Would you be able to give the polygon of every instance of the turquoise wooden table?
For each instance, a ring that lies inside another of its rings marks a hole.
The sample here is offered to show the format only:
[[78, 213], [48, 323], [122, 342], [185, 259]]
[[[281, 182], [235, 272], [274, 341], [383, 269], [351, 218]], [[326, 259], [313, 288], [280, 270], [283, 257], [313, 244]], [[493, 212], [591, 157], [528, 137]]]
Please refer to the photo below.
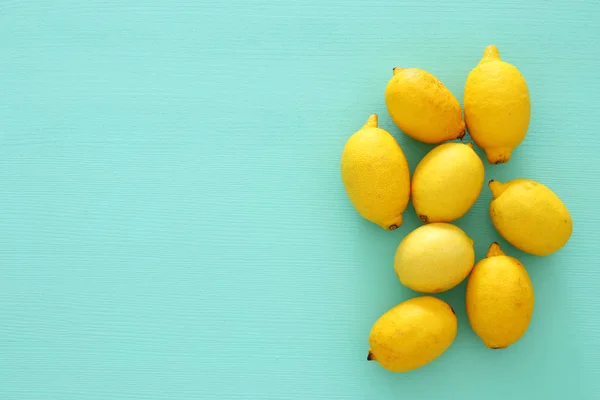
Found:
[[[31, 0], [0, 3], [0, 186], [0, 400], [383, 399], [596, 399], [600, 390], [600, 292], [598, 143], [600, 93], [599, 2], [593, 0], [553, 1], [530, 0], [409, 2], [404, 0], [330, 1], [55, 0]], [[408, 138], [391, 123], [382, 94], [394, 66], [416, 66], [436, 74], [462, 102], [464, 81], [488, 44], [497, 44], [504, 59], [518, 66], [528, 81], [532, 100], [532, 118], [528, 136], [507, 165], [486, 166], [486, 179], [534, 178], [550, 186], [567, 203], [574, 221], [574, 234], [564, 250], [544, 258], [524, 255], [498, 237], [488, 217], [489, 192], [486, 187], [474, 208], [456, 223], [475, 240], [478, 260], [492, 241], [499, 241], [507, 253], [522, 259], [533, 280], [537, 302], [529, 331], [518, 343], [503, 351], [488, 351], [470, 329], [465, 313], [464, 284], [439, 296], [456, 308], [460, 327], [454, 344], [440, 359], [410, 374], [392, 374], [366, 360], [368, 334], [375, 319], [394, 304], [417, 295], [400, 285], [392, 269], [393, 254], [402, 237], [421, 224], [409, 206], [403, 227], [390, 233], [358, 217], [345, 195], [338, 170], [343, 143], [373, 112], [402, 145], [412, 169], [431, 147]]]

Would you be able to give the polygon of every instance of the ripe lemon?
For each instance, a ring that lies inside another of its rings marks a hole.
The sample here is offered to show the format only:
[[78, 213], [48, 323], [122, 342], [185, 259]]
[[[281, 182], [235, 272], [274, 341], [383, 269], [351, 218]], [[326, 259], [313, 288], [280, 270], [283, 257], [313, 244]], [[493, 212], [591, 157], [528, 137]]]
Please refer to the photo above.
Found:
[[420, 219], [425, 222], [451, 222], [465, 215], [478, 198], [484, 183], [484, 164], [472, 148], [472, 144], [452, 143], [444, 143], [434, 148], [421, 160], [416, 168], [412, 179], [411, 188], [412, 203]]
[[473, 329], [487, 347], [495, 349], [505, 348], [519, 340], [528, 329], [533, 314], [534, 302], [534, 292], [532, 283], [527, 272], [523, 266], [517, 259], [505, 255], [501, 250], [498, 243], [493, 243], [490, 247], [486, 258], [477, 263], [471, 273], [467, 284], [466, 295], [466, 305], [468, 318]]
[[488, 160], [492, 165], [507, 162], [510, 158], [513, 150], [522, 142], [526, 135], [530, 120], [530, 98], [528, 88], [524, 78], [516, 67], [501, 60], [496, 46], [490, 45], [485, 49], [483, 57], [478, 64], [469, 74], [464, 88], [464, 104], [465, 120], [468, 132], [478, 146], [485, 150]]
[[394, 230], [402, 224], [403, 219], [402, 215], [408, 204], [410, 193], [410, 176], [408, 163], [402, 150], [394, 138], [386, 131], [378, 127], [377, 115], [373, 114], [369, 118], [366, 124], [349, 138], [344, 147], [341, 159], [341, 172], [344, 188], [352, 204], [361, 216], [387, 230]]
[[367, 360], [378, 362], [384, 369], [394, 372], [405, 372], [419, 368], [439, 357], [448, 349], [455, 339], [457, 332], [457, 319], [453, 309], [446, 302], [430, 296], [422, 296], [405, 301], [394, 307], [382, 315], [373, 325], [368, 340], [370, 347]]
[[444, 141], [463, 137], [465, 132], [465, 124], [462, 117], [462, 112], [459, 102], [451, 92], [442, 82], [429, 72], [416, 68], [395, 68], [393, 76], [388, 83], [385, 90], [385, 100], [388, 111], [394, 123], [407, 135], [417, 140], [427, 143], [439, 143]]
[[555, 252], [564, 246], [570, 238], [572, 231], [572, 221], [569, 211], [559, 197], [546, 186], [536, 181], [525, 179], [516, 179], [503, 184], [493, 179], [488, 183], [493, 196], [490, 206], [490, 217], [497, 231], [510, 243], [517, 248], [527, 253], [540, 256], [548, 255]]
[[459, 227], [446, 223], [431, 223], [420, 227], [408, 234], [400, 243], [395, 253], [394, 268], [397, 275], [402, 284], [415, 291], [426, 293], [437, 293], [451, 289], [465, 279], [473, 267], [475, 259], [474, 250], [474, 242]]

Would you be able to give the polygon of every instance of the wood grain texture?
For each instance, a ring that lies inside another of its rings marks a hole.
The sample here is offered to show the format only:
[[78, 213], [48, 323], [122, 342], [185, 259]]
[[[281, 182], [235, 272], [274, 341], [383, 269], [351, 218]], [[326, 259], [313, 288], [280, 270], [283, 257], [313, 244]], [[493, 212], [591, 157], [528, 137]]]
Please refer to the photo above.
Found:
[[[11, 1], [0, 3], [0, 87], [0, 400], [382, 399], [594, 399], [600, 389], [599, 214], [598, 145], [599, 105], [598, 1], [423, 1], [304, 1], [74, 0]], [[490, 242], [500, 240], [506, 252], [523, 260], [535, 286], [536, 306], [530, 330], [518, 344], [502, 352], [486, 350], [469, 327], [464, 308], [464, 284], [439, 296], [451, 303], [460, 318], [457, 341], [441, 359], [411, 374], [393, 375], [366, 361], [367, 335], [376, 318], [398, 302], [416, 295], [400, 285], [392, 269], [393, 252], [404, 235], [420, 224], [411, 206], [401, 229], [389, 233], [359, 218], [346, 198], [339, 175], [339, 159], [344, 142], [371, 113], [379, 113], [381, 126], [393, 133], [405, 151], [412, 170], [430, 147], [407, 138], [393, 126], [383, 104], [383, 90], [394, 66], [417, 66], [435, 73], [461, 101], [465, 78], [489, 43], [497, 44], [503, 58], [519, 67], [531, 90], [532, 118], [529, 134], [507, 165], [486, 166], [486, 179], [534, 178], [550, 186], [571, 209], [575, 231], [566, 249], [546, 258], [522, 255], [499, 238], [487, 216], [490, 193], [485, 189], [473, 209], [457, 223], [475, 240], [477, 258], [483, 257]]]

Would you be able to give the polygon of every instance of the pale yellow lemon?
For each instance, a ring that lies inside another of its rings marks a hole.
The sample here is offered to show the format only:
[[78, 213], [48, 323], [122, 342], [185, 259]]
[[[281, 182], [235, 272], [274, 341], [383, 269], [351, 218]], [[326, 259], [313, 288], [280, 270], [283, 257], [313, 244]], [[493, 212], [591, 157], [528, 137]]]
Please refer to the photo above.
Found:
[[562, 248], [569, 241], [573, 229], [571, 216], [567, 208], [560, 198], [546, 186], [538, 182], [527, 179], [517, 179], [504, 183], [492, 180], [488, 183], [493, 196], [490, 206], [490, 217], [497, 231], [511, 244], [524, 252], [540, 256], [552, 254]]
[[393, 77], [389, 81], [385, 90], [385, 100], [387, 109], [394, 123], [407, 135], [417, 140], [427, 143], [439, 143], [447, 140], [454, 139], [464, 136], [465, 130], [465, 124], [463, 120], [461, 107], [457, 99], [442, 82], [429, 72], [416, 68], [395, 68]]
[[457, 329], [457, 319], [453, 309], [446, 302], [430, 296], [422, 296], [405, 301], [394, 307], [382, 315], [374, 324], [371, 330], [368, 341], [370, 347], [367, 359], [379, 363], [384, 369], [394, 372], [407, 372], [424, 366], [442, 355], [451, 345], [456, 337]]
[[528, 329], [533, 314], [534, 304], [534, 292], [532, 283], [524, 266], [516, 259], [504, 254], [497, 243], [493, 243], [490, 247], [486, 258], [478, 262], [471, 272], [467, 285], [466, 294], [466, 306], [468, 318], [474, 331], [482, 340], [487, 347], [494, 349], [506, 348], [520, 339]]
[[515, 66], [501, 60], [496, 46], [490, 45], [485, 49], [483, 57], [475, 68], [470, 72], [466, 81], [464, 92], [464, 108], [465, 120], [468, 132], [478, 146], [485, 150], [488, 160], [492, 165], [506, 162], [510, 159], [512, 152], [525, 138], [530, 120], [530, 95], [525, 79]]
[[348, 197], [355, 208], [362, 217], [388, 230], [394, 230], [402, 224], [403, 219], [402, 215], [408, 204], [410, 193], [410, 176], [409, 167], [403, 151], [391, 134], [378, 127], [377, 115], [373, 114], [369, 118], [366, 124], [349, 138], [344, 147], [341, 158], [341, 174], [344, 187]]
[[451, 222], [465, 215], [478, 198], [484, 183], [484, 165], [480, 158], [473, 149], [471, 144], [453, 143], [444, 143], [434, 148], [421, 160], [416, 168], [412, 179], [411, 188], [412, 203], [420, 219], [425, 222]]
[[446, 223], [431, 223], [420, 227], [408, 234], [401, 242], [396, 251], [394, 261], [394, 269], [401, 283], [411, 289], [422, 293], [434, 293], [446, 291], [454, 287], [466, 278], [473, 266], [475, 261], [474, 248], [474, 242], [459, 227]]

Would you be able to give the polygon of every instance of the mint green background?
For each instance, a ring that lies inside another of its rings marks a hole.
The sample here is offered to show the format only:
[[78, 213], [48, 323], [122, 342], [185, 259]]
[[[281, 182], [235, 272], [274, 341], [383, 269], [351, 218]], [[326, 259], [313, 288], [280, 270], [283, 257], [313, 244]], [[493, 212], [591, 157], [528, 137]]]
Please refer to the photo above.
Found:
[[[310, 399], [596, 399], [600, 390], [600, 300], [598, 184], [600, 61], [598, 49], [600, 7], [598, 1], [498, 1], [426, 2], [390, 1], [194, 1], [188, 0], [116, 1], [37, 0], [0, 2], [0, 308], [0, 400]], [[523, 260], [535, 284], [536, 306], [530, 329], [520, 342], [503, 351], [486, 350], [469, 327], [464, 308], [464, 284], [440, 296], [457, 310], [460, 330], [453, 346], [440, 359], [413, 373], [391, 374], [366, 361], [368, 332], [377, 317], [395, 304], [416, 295], [400, 285], [391, 268], [394, 251], [403, 236], [420, 224], [410, 207], [401, 230], [389, 233], [359, 218], [346, 198], [339, 174], [339, 158], [345, 140], [374, 112], [380, 115], [381, 126], [394, 134], [406, 152], [412, 169], [431, 147], [407, 138], [393, 126], [383, 104], [383, 91], [394, 65], [422, 67], [437, 75], [461, 100], [465, 78], [489, 43], [497, 44], [504, 59], [518, 66], [527, 79], [533, 104], [529, 134], [508, 165], [486, 166], [486, 179], [534, 178], [550, 186], [571, 209], [575, 232], [565, 249], [544, 259], [521, 254], [498, 237], [486, 213], [491, 194], [486, 188], [470, 213], [457, 222], [475, 241], [478, 260], [492, 241], [500, 240], [506, 252]]]

